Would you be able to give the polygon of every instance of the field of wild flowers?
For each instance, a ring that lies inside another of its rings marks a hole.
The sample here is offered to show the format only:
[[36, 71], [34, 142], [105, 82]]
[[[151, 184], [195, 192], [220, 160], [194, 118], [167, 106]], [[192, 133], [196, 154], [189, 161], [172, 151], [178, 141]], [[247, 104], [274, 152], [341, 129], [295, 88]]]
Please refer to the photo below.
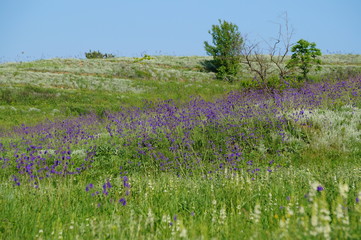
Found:
[[337, 81], [327, 81], [306, 84], [299, 88], [287, 88], [281, 91], [269, 92], [257, 89], [231, 92], [213, 101], [208, 101], [195, 97], [185, 103], [177, 104], [172, 101], [148, 101], [141, 107], [127, 107], [115, 112], [106, 112], [102, 116], [91, 114], [60, 120], [46, 121], [33, 126], [22, 125], [0, 133], [0, 239], [359, 239], [361, 233], [361, 76]]

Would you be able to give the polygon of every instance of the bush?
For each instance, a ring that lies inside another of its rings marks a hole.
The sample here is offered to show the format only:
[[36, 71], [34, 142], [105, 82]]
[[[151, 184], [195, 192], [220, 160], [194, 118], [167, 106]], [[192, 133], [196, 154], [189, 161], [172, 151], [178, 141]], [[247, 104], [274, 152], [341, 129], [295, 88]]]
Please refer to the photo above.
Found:
[[108, 53], [103, 54], [99, 51], [92, 51], [90, 49], [88, 53], [85, 53], [86, 58], [89, 59], [99, 59], [114, 58], [115, 56], [116, 55], [110, 54], [106, 54]]
[[145, 54], [144, 55], [144, 56], [140, 58], [136, 58], [134, 59], [134, 63], [141, 62], [145, 60], [150, 60], [155, 59], [149, 55]]
[[208, 55], [213, 56], [213, 60], [211, 65], [213, 65], [216, 72], [217, 78], [233, 82], [236, 78], [240, 71], [241, 48], [243, 43], [243, 38], [242, 38], [237, 25], [224, 21], [219, 20], [220, 25], [213, 25], [212, 30], [208, 32], [212, 35], [214, 46], [210, 45], [207, 41], [204, 42], [205, 48]]

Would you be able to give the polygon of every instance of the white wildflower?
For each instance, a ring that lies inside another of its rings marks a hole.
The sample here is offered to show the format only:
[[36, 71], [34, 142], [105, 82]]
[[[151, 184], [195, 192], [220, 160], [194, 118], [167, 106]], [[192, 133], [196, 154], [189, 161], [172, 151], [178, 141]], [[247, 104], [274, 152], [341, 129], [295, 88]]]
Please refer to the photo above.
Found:
[[294, 212], [291, 208], [291, 206], [287, 206], [286, 209], [287, 213], [289, 217], [294, 215]]
[[187, 231], [185, 227], [183, 226], [182, 225], [181, 230], [179, 236], [181, 238], [183, 238], [187, 239], [188, 238], [187, 235]]
[[152, 181], [150, 180], [152, 179], [149, 179], [148, 184], [148, 186], [150, 190], [154, 190], [154, 186]]
[[281, 229], [286, 229], [286, 224], [287, 226], [286, 221], [283, 217], [281, 220], [280, 218], [279, 224]]
[[313, 227], [310, 233], [312, 236], [316, 236], [318, 233], [317, 229], [318, 225], [318, 203], [316, 202], [314, 202], [312, 206], [312, 210], [311, 223], [312, 227]]
[[154, 225], [154, 216], [151, 209], [149, 208], [147, 217], [146, 221], [146, 225], [150, 225], [152, 229]]
[[219, 224], [225, 224], [226, 216], [227, 218], [226, 209], [224, 205], [220, 210], [220, 213]]
[[261, 211], [261, 207], [259, 203], [257, 203], [254, 208], [253, 214], [252, 212], [251, 215], [251, 219], [255, 222], [253, 223], [258, 223], [260, 220]]
[[217, 222], [217, 201], [218, 200], [214, 199], [212, 201], [213, 208], [212, 209], [212, 221], [213, 223]]
[[335, 214], [339, 224], [342, 224], [339, 227], [346, 231], [348, 229], [347, 227], [349, 224], [349, 217], [347, 213], [347, 209], [344, 209], [341, 203], [338, 203], [335, 210], [334, 214]]
[[299, 213], [301, 214], [305, 214], [305, 210], [303, 206], [300, 206], [299, 209]]
[[349, 188], [348, 184], [341, 184], [340, 182], [339, 187], [339, 189], [341, 197], [345, 199], [347, 199], [347, 194], [349, 190]]
[[319, 218], [320, 224], [319, 229], [319, 233], [323, 235], [325, 239], [330, 239], [331, 228], [330, 224], [331, 220], [329, 207], [328, 206], [327, 201], [323, 200], [322, 200], [319, 213]]
[[165, 213], [162, 217], [162, 221], [163, 223], [169, 225], [167, 226], [172, 227], [170, 223], [171, 223], [171, 218], [169, 214], [165, 215]]

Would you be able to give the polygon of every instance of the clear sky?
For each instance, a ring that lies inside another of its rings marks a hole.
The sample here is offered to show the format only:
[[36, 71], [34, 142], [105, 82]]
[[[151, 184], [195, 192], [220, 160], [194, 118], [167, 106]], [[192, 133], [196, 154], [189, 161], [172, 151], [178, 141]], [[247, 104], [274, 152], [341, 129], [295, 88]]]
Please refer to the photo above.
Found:
[[60, 57], [64, 58], [71, 57], [84, 58], [84, 53], [90, 50], [99, 50], [104, 53], [112, 53], [118, 56], [138, 57], [145, 53], [151, 55], [174, 55], [179, 56], [206, 55], [203, 42], [212, 40], [208, 32], [213, 24], [218, 24], [218, 18], [238, 25], [240, 32], [260, 41], [277, 35], [278, 29], [276, 22], [281, 22], [280, 16], [287, 11], [289, 24], [293, 26], [295, 32], [293, 40], [295, 42], [302, 38], [317, 44], [324, 54], [331, 53], [344, 53], [361, 54], [361, 0], [221, 0], [41, 0], [0, 0], [0, 62], [11, 61], [23, 61], [36, 59]]

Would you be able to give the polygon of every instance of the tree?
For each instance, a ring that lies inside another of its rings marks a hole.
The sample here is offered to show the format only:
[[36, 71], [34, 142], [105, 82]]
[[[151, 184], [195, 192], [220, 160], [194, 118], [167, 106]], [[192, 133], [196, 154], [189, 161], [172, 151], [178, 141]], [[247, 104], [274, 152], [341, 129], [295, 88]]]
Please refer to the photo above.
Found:
[[274, 39], [274, 44], [272, 45], [268, 44], [269, 46], [269, 54], [271, 62], [275, 65], [277, 70], [278, 70], [278, 74], [281, 81], [285, 79], [290, 72], [290, 70], [286, 68], [285, 61], [286, 57], [289, 53], [290, 49], [293, 45], [291, 42], [294, 32], [293, 26], [289, 26], [289, 23], [288, 16], [287, 12], [284, 12], [281, 18], [283, 19], [283, 24], [279, 23], [278, 24], [279, 26], [278, 37]]
[[246, 39], [241, 51], [243, 56], [243, 62], [254, 75], [257, 80], [263, 87], [268, 88], [269, 82], [272, 77], [275, 78], [279, 77], [279, 86], [282, 82], [291, 71], [285, 67], [285, 59], [292, 45], [291, 41], [293, 34], [293, 28], [289, 26], [287, 13], [282, 14], [282, 23], [276, 23], [279, 27], [278, 33], [277, 37], [273, 38], [272, 41], [263, 41], [268, 47], [267, 51], [259, 46], [262, 44], [252, 42]]
[[288, 62], [286, 66], [288, 69], [300, 71], [304, 80], [305, 80], [309, 77], [307, 75], [314, 66], [315, 64], [315, 70], [317, 71], [321, 70], [321, 60], [317, 58], [322, 55], [320, 49], [316, 48], [316, 44], [312, 42], [312, 43], [309, 42], [303, 39], [302, 39], [297, 42], [297, 44], [292, 47], [291, 50], [293, 53], [290, 60]]
[[213, 56], [213, 65], [216, 72], [217, 78], [226, 80], [232, 83], [236, 78], [240, 71], [240, 67], [241, 49], [243, 42], [243, 38], [242, 38], [237, 25], [224, 21], [219, 20], [219, 25], [212, 25], [212, 30], [208, 31], [212, 36], [212, 41], [214, 45], [210, 45], [206, 40], [204, 43], [205, 49], [208, 55]]
[[270, 60], [267, 56], [267, 55], [262, 54], [262, 50], [259, 46], [259, 43], [252, 43], [248, 41], [247, 40], [241, 51], [243, 56], [243, 61], [244, 63], [248, 68], [251, 73], [254, 73], [255, 78], [259, 83], [263, 87], [267, 87], [267, 84], [268, 78], [274, 71], [271, 64]]

